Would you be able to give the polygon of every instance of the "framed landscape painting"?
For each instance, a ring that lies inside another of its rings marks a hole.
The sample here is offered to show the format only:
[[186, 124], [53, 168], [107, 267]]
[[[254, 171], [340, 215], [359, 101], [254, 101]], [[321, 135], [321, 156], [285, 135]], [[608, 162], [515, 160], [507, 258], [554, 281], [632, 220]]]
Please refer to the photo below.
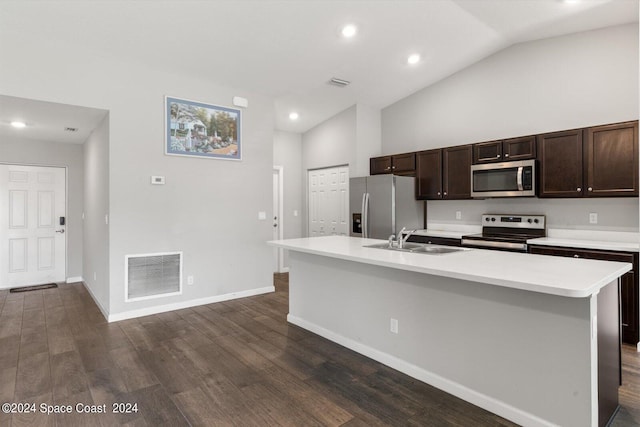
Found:
[[235, 160], [241, 160], [241, 110], [166, 96], [165, 101], [165, 151], [166, 155], [192, 156], [203, 158], [209, 158]]

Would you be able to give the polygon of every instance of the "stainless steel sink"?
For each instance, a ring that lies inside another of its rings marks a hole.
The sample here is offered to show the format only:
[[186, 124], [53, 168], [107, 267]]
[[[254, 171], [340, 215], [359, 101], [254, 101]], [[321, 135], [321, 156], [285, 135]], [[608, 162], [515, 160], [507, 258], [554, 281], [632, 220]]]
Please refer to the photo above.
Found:
[[414, 243], [404, 243], [403, 248], [399, 248], [395, 246], [390, 246], [389, 243], [379, 243], [381, 244], [367, 245], [363, 247], [366, 247], [380, 249], [385, 249], [397, 251], [401, 251], [408, 252], [417, 249], [421, 248], [425, 245]]
[[417, 248], [411, 251], [418, 253], [437, 254], [443, 254], [463, 251], [467, 249], [454, 247], [438, 246], [425, 246], [427, 245]]
[[399, 248], [395, 246], [390, 246], [389, 243], [378, 243], [380, 244], [366, 245], [364, 247], [379, 249], [384, 249], [394, 251], [417, 253], [436, 255], [451, 253], [470, 250], [466, 248], [463, 248], [444, 246], [429, 244], [407, 243], [404, 244], [403, 248]]

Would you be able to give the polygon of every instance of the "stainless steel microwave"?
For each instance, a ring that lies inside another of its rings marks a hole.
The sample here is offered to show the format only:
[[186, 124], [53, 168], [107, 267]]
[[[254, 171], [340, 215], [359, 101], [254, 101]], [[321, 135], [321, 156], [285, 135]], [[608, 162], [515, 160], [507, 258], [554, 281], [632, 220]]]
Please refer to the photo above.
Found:
[[536, 172], [536, 160], [530, 160], [496, 163], [476, 165], [471, 165], [471, 196], [475, 198], [504, 197], [513, 197], [536, 196], [535, 182]]

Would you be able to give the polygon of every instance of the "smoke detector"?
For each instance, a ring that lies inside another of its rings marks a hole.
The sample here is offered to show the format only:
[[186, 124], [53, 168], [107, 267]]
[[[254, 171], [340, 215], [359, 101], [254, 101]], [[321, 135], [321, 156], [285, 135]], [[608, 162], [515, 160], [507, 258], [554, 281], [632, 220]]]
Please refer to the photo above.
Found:
[[329, 80], [329, 84], [340, 87], [345, 87], [350, 84], [350, 81], [334, 77]]

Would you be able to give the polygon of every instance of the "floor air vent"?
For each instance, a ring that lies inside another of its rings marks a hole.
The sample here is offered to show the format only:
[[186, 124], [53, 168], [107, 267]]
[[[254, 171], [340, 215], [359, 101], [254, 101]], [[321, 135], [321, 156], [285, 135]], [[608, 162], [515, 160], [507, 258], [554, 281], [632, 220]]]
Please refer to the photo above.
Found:
[[127, 255], [125, 269], [126, 301], [154, 298], [181, 294], [182, 290], [182, 252], [176, 252], [172, 253], [167, 253], [136, 255]]

